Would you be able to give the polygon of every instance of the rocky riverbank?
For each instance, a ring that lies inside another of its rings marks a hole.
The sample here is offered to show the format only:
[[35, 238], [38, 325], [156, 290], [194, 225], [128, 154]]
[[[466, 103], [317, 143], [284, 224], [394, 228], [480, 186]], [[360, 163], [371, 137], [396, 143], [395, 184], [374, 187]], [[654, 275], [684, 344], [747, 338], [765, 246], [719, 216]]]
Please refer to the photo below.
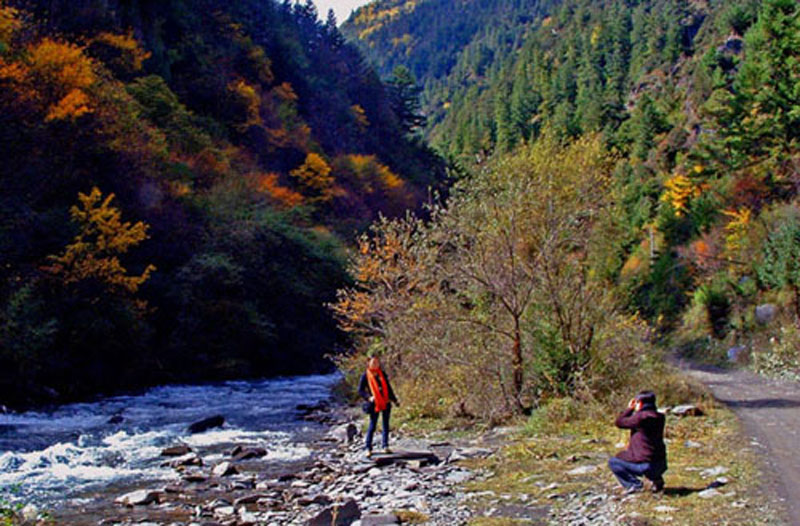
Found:
[[308, 458], [277, 468], [266, 460], [266, 447], [244, 443], [222, 452], [199, 452], [179, 442], [162, 450], [163, 463], [174, 470], [174, 480], [156, 486], [111, 488], [103, 495], [73, 509], [57, 511], [55, 518], [59, 522], [77, 525], [182, 525], [213, 526], [354, 524], [358, 526], [414, 522], [445, 526], [465, 524], [474, 513], [471, 505], [475, 495], [462, 489], [466, 482], [491, 477], [490, 472], [469, 469], [462, 465], [463, 460], [494, 455], [496, 447], [482, 447], [480, 439], [446, 442], [400, 437], [393, 441], [394, 455], [380, 455], [368, 460], [361, 450], [360, 427], [362, 416], [353, 409], [313, 407], [306, 418], [326, 423], [330, 430], [305, 445], [311, 450]]

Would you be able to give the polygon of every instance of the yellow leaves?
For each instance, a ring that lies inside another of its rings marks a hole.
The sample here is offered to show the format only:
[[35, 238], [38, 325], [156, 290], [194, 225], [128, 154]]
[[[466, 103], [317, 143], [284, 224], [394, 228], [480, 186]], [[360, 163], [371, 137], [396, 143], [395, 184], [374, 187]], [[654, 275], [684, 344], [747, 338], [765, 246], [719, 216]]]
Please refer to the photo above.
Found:
[[72, 221], [78, 224], [81, 230], [72, 243], [68, 245], [62, 255], [49, 258], [55, 263], [48, 269], [62, 278], [65, 283], [74, 283], [89, 279], [94, 279], [103, 283], [112, 291], [135, 293], [156, 268], [149, 264], [140, 276], [130, 276], [117, 257], [147, 238], [148, 225], [140, 221], [134, 224], [122, 222], [120, 209], [110, 206], [115, 194], [110, 194], [104, 199], [99, 189], [95, 187], [89, 194], [79, 193], [79, 205], [71, 207], [70, 212]]
[[89, 105], [89, 96], [78, 88], [71, 91], [55, 105], [51, 106], [45, 118], [46, 121], [72, 119], [77, 118], [92, 111]]
[[733, 252], [740, 250], [743, 246], [751, 225], [752, 213], [749, 208], [743, 207], [736, 210], [724, 210], [722, 213], [731, 219], [725, 227], [726, 237], [725, 235], [726, 251]]
[[673, 207], [676, 217], [681, 217], [686, 213], [689, 200], [700, 196], [704, 188], [703, 186], [694, 184], [687, 176], [680, 174], [676, 174], [664, 183], [665, 191], [661, 197], [661, 201], [668, 203]]
[[93, 111], [89, 90], [98, 80], [93, 61], [85, 55], [83, 47], [46, 38], [41, 41], [28, 47], [25, 54], [18, 60], [11, 62], [0, 61], [0, 79], [9, 82], [19, 100], [25, 102], [32, 102], [42, 110], [45, 121], [75, 119]]
[[242, 106], [244, 114], [244, 121], [237, 126], [241, 131], [245, 130], [251, 126], [262, 125], [261, 111], [261, 97], [256, 87], [249, 84], [244, 79], [240, 79], [229, 83], [228, 88], [229, 92], [233, 95], [237, 103]]
[[352, 114], [357, 124], [362, 132], [368, 128], [370, 124], [365, 111], [360, 105], [354, 103], [350, 108]]
[[590, 41], [592, 48], [596, 48], [599, 42], [600, 37], [602, 29], [600, 25], [596, 25], [593, 29], [591, 34]]
[[331, 173], [332, 169], [324, 159], [318, 154], [312, 152], [307, 154], [304, 164], [289, 173], [293, 178], [297, 179], [300, 185], [314, 201], [329, 201], [333, 196], [333, 187], [334, 179]]
[[4, 3], [0, 2], [0, 53], [4, 52], [6, 47], [13, 36], [20, 28], [22, 24], [19, 18], [19, 12], [15, 9], [4, 5]]
[[144, 61], [150, 58], [151, 53], [142, 49], [138, 41], [134, 38], [132, 29], [127, 34], [120, 34], [108, 32], [102, 32], [93, 39], [94, 43], [106, 46], [117, 51], [119, 55], [118, 61], [128, 69], [135, 72], [142, 70]]

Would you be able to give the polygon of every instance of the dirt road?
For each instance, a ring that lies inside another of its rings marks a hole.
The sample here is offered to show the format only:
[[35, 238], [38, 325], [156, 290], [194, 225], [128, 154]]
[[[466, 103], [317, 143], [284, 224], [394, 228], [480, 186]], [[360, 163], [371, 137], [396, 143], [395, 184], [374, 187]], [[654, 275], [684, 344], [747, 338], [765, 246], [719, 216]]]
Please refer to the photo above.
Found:
[[774, 504], [784, 510], [788, 524], [800, 525], [800, 383], [771, 381], [742, 370], [718, 370], [693, 368], [688, 371], [709, 387], [717, 399], [731, 408], [739, 417], [756, 450], [764, 460], [764, 489], [766, 494], [774, 499]]

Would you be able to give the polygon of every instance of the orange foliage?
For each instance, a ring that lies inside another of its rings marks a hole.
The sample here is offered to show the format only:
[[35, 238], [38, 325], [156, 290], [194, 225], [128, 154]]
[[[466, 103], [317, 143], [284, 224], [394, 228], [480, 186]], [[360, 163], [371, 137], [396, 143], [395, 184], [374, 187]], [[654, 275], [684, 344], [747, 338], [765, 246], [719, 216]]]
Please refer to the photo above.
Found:
[[279, 184], [279, 178], [278, 174], [272, 173], [267, 174], [258, 174], [251, 176], [256, 191], [269, 195], [278, 205], [288, 209], [303, 204], [303, 196], [297, 192]]
[[35, 103], [44, 111], [46, 121], [74, 119], [93, 111], [91, 104], [89, 90], [98, 80], [94, 64], [90, 58], [86, 56], [83, 47], [46, 38], [41, 41], [28, 47], [25, 54], [17, 61], [10, 62], [0, 61], [0, 79], [9, 82], [13, 87], [15, 95], [22, 101]]
[[103, 32], [92, 39], [96, 43], [102, 44], [114, 49], [120, 54], [119, 62], [123, 64], [126, 68], [132, 71], [142, 71], [144, 61], [151, 57], [151, 53], [143, 50], [133, 35], [133, 31], [131, 29], [128, 33], [122, 34]]
[[334, 179], [331, 173], [331, 168], [325, 160], [318, 154], [311, 152], [307, 156], [303, 165], [290, 172], [291, 176], [297, 179], [304, 192], [315, 201], [329, 201], [333, 196], [333, 187]]
[[80, 206], [73, 206], [70, 210], [72, 221], [80, 225], [80, 232], [60, 256], [50, 256], [54, 264], [49, 270], [62, 278], [65, 283], [73, 283], [88, 279], [95, 279], [103, 283], [112, 291], [135, 293], [156, 268], [149, 264], [140, 276], [130, 276], [117, 257], [147, 238], [148, 225], [140, 221], [134, 224], [122, 222], [120, 209], [110, 206], [115, 194], [110, 194], [104, 200], [100, 190], [96, 187], [88, 194], [79, 193]]
[[357, 124], [362, 132], [368, 128], [370, 124], [365, 111], [360, 105], [356, 104], [351, 106], [351, 112], [353, 115]]
[[277, 86], [272, 89], [272, 93], [280, 99], [287, 102], [296, 102], [299, 98], [293, 89], [290, 83], [284, 82]]
[[373, 193], [377, 187], [386, 190], [397, 190], [403, 188], [405, 183], [399, 176], [395, 174], [386, 166], [379, 162], [375, 156], [371, 155], [352, 154], [338, 159], [337, 168], [341, 169], [342, 175], [368, 193]]

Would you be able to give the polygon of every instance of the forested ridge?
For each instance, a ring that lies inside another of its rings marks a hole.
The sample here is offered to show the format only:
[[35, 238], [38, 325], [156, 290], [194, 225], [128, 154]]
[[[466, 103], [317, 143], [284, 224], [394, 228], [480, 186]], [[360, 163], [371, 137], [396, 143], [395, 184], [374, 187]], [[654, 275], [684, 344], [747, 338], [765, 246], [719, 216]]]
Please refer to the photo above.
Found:
[[413, 134], [398, 88], [385, 85], [353, 46], [345, 42], [332, 17], [322, 23], [313, 5], [250, 0], [150, 1], [117, 2], [12, 0], [0, 2], [0, 230], [0, 398], [11, 405], [73, 399], [161, 382], [194, 381], [325, 370], [325, 356], [347, 342], [325, 306], [347, 282], [345, 247], [379, 214], [393, 216], [417, 207], [444, 179], [444, 163]]
[[[377, 225], [361, 253], [357, 286], [340, 295], [339, 312], [344, 327], [359, 338], [363, 349], [379, 350], [419, 387], [419, 414], [459, 414], [485, 417], [532, 408], [555, 396], [585, 400], [613, 399], [638, 381], [631, 373], [655, 368], [653, 342], [708, 360], [739, 360], [767, 373], [797, 376], [800, 312], [798, 188], [798, 117], [800, 113], [800, 7], [794, 0], [687, 1], [681, 0], [566, 0], [559, 2], [378, 2], [357, 10], [343, 29], [383, 70], [421, 84], [424, 132], [432, 144], [471, 174], [456, 182], [450, 201], [434, 210], [432, 222], [392, 221]], [[414, 364], [435, 362], [453, 375], [441, 384]], [[461, 47], [433, 46], [429, 41], [462, 42]], [[472, 19], [492, 19], [476, 31]], [[383, 273], [371, 273], [384, 260]]]

